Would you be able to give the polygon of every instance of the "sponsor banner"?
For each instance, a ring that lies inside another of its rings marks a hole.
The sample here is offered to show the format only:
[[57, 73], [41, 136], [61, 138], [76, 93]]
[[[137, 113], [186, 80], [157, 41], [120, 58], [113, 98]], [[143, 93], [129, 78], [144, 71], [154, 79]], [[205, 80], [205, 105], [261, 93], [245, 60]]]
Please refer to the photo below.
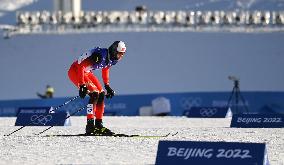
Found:
[[65, 111], [60, 111], [53, 113], [49, 113], [49, 112], [51, 109], [51, 107], [27, 107], [23, 108], [19, 108], [17, 117], [16, 121], [15, 126], [69, 126], [71, 125], [70, 118], [66, 119], [66, 118], [69, 114]]
[[221, 118], [230, 117], [232, 116], [232, 112], [231, 112], [230, 108], [226, 107], [193, 107], [189, 110], [184, 111], [184, 115], [188, 117], [197, 118]]
[[8, 117], [12, 117], [16, 116], [18, 109], [15, 107], [11, 107], [15, 105], [10, 105], [12, 106], [0, 108], [0, 117], [3, 116]]
[[269, 165], [268, 156], [267, 157], [266, 147], [265, 143], [251, 143], [229, 142], [206, 142], [184, 141], [159, 141], [157, 154], [156, 159], [156, 164], [159, 165], [175, 164], [182, 165], [194, 164], [195, 165], [203, 165], [216, 164], [221, 165], [225, 164], [234, 165], [251, 165], [255, 164], [262, 165]]
[[284, 114], [234, 114], [232, 118], [231, 125], [231, 127], [254, 128], [283, 128], [284, 126]]
[[[152, 106], [152, 101], [158, 98], [164, 97], [170, 102], [170, 106], [158, 104], [158, 109], [162, 110], [170, 115], [176, 116], [180, 116], [184, 115], [185, 111], [189, 111], [193, 107], [224, 107], [228, 106], [228, 99], [231, 93], [229, 92], [186, 92], [182, 93], [167, 93], [124, 95], [117, 95], [110, 100], [105, 98], [105, 115], [128, 116], [137, 116], [141, 107], [145, 107]], [[248, 107], [250, 113], [275, 113], [284, 114], [284, 104], [283, 100], [284, 96], [284, 92], [243, 92], [245, 99], [245, 104], [231, 105], [231, 111], [236, 114], [236, 106], [239, 106], [237, 110], [244, 110], [244, 106]], [[63, 97], [65, 98], [42, 99], [4, 100], [0, 102], [0, 116], [17, 116], [19, 107], [56, 107], [72, 98], [70, 97]], [[87, 105], [89, 100], [89, 96], [84, 99], [77, 99], [60, 108], [59, 111], [67, 111], [72, 113]], [[87, 114], [87, 110], [85, 109], [75, 114], [76, 116], [85, 115]]]

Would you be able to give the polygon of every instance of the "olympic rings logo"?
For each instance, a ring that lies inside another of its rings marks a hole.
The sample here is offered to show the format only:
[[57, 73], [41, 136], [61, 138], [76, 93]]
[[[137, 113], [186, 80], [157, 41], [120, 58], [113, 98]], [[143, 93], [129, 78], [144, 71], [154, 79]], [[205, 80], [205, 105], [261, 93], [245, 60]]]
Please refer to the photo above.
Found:
[[201, 116], [206, 117], [210, 117], [216, 114], [218, 110], [216, 109], [218, 108], [201, 108], [200, 111]]
[[188, 110], [192, 108], [190, 107], [199, 107], [201, 105], [202, 101], [203, 100], [199, 97], [194, 98], [190, 97], [188, 98], [183, 98], [180, 100], [180, 104], [183, 109]]
[[52, 116], [50, 115], [45, 115], [47, 116], [43, 115], [38, 115], [40, 116], [36, 115], [32, 115], [34, 116], [30, 116], [32, 117], [30, 118], [32, 123], [34, 124], [38, 124], [45, 125], [48, 124], [46, 123], [52, 120]]

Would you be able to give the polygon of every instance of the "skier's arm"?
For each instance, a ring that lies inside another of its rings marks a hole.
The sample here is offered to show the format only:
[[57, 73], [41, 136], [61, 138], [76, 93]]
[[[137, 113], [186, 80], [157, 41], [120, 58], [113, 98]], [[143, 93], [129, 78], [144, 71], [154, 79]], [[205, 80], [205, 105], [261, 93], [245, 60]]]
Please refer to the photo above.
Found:
[[103, 68], [102, 71], [102, 75], [103, 81], [105, 85], [104, 86], [107, 92], [106, 97], [108, 98], [112, 98], [115, 94], [114, 89], [113, 91], [111, 87], [110, 89], [109, 82], [109, 73], [110, 67], [106, 67], [108, 68]]
[[46, 98], [45, 96], [37, 92], [37, 96], [43, 99]]
[[110, 67], [105, 67], [107, 68], [103, 68], [102, 71], [102, 78], [105, 85], [109, 85], [109, 73]]

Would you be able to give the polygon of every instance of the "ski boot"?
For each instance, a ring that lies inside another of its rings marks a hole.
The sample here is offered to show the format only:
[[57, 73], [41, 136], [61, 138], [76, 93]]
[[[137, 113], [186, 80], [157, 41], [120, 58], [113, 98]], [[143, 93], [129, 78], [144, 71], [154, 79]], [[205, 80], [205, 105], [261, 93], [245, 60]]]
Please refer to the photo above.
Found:
[[95, 127], [94, 134], [98, 136], [112, 136], [116, 134], [109, 129], [103, 126], [102, 121], [101, 119], [96, 119], [95, 122]]
[[95, 127], [94, 123], [94, 119], [88, 119], [87, 121], [86, 130], [85, 128], [86, 134], [87, 135], [95, 134], [94, 133], [96, 128]]

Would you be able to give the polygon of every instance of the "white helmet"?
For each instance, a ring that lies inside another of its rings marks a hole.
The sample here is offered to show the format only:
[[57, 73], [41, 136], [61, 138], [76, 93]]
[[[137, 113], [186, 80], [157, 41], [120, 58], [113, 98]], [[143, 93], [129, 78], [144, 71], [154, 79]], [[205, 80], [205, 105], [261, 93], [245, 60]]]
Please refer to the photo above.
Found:
[[126, 46], [124, 42], [123, 41], [119, 41], [117, 47], [117, 52], [125, 52], [126, 50]]

